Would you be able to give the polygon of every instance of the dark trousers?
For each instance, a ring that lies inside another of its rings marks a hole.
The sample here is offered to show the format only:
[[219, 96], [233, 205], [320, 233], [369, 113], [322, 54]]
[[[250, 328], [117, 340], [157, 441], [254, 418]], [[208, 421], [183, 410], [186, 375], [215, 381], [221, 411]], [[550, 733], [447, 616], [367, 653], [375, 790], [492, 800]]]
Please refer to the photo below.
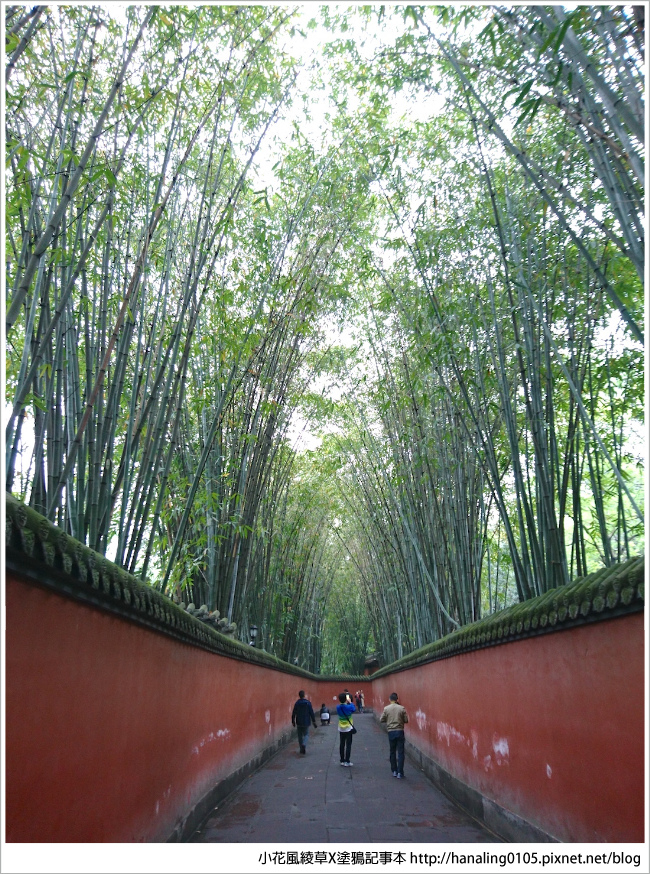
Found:
[[405, 735], [403, 730], [388, 731], [390, 754], [390, 762], [392, 772], [397, 772], [403, 776], [404, 772], [404, 753]]
[[349, 762], [353, 735], [351, 730], [346, 732], [340, 732], [340, 762]]

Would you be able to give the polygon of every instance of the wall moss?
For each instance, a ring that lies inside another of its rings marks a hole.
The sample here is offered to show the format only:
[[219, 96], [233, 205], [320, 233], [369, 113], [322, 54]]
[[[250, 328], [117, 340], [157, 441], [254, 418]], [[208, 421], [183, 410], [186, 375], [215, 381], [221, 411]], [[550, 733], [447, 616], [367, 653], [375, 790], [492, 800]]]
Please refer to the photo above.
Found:
[[[208, 650], [312, 679], [337, 681], [340, 677], [318, 676], [220, 633], [185, 611], [158, 591], [72, 538], [29, 507], [7, 494], [6, 499], [6, 553], [8, 569], [60, 593], [119, 614], [128, 619]], [[601, 569], [568, 585], [493, 614], [421, 648], [373, 673], [373, 678], [472, 650], [613, 617], [644, 609], [644, 557], [637, 557], [619, 565]], [[367, 677], [345, 676], [346, 681], [368, 681]]]
[[[31, 508], [7, 493], [6, 498], [6, 564], [9, 571], [58, 593], [119, 615], [126, 619], [215, 653], [265, 666], [310, 679], [338, 681], [340, 677], [316, 676], [301, 668], [287, 663], [274, 656], [225, 635], [188, 613], [157, 590], [69, 536]], [[368, 678], [346, 676], [345, 681], [364, 680]]]
[[607, 568], [603, 568], [561, 588], [550, 590], [537, 598], [514, 605], [460, 629], [380, 669], [373, 674], [373, 679], [418, 665], [485, 647], [573, 627], [578, 625], [644, 610], [644, 556]]

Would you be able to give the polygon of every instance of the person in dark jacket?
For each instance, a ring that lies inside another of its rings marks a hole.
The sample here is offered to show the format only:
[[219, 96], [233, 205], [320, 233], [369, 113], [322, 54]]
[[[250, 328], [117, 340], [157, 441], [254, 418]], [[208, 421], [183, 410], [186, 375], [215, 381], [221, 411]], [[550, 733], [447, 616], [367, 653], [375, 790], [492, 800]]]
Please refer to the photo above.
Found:
[[330, 714], [327, 706], [324, 702], [321, 707], [319, 712], [320, 716], [321, 725], [329, 725], [330, 719]]
[[306, 754], [306, 746], [310, 724], [316, 727], [315, 715], [310, 701], [306, 699], [304, 690], [299, 690], [299, 699], [295, 702], [292, 713], [292, 725], [297, 727], [299, 748], [301, 754]]

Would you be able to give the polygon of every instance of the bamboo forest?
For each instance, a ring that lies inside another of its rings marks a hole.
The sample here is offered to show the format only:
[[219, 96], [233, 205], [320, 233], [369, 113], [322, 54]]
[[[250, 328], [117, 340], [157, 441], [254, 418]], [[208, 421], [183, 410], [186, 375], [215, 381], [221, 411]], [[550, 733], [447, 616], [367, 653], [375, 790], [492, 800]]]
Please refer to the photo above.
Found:
[[5, 20], [5, 488], [74, 538], [184, 606], [206, 607], [241, 642], [257, 627], [256, 646], [311, 672], [361, 674], [369, 656], [384, 665], [477, 619], [644, 552], [644, 7], [619, 5], [206, 5], [3, 5]]

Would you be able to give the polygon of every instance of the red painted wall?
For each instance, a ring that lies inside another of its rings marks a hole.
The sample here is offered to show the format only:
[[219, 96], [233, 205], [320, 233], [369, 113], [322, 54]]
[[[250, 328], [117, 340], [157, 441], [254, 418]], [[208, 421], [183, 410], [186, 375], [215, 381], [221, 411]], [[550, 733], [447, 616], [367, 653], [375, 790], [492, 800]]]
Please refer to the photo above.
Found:
[[408, 739], [419, 749], [467, 785], [560, 840], [568, 842], [644, 842], [644, 616], [640, 613], [467, 653], [373, 680], [373, 706], [380, 713], [394, 690], [409, 712]]
[[206, 652], [9, 576], [6, 589], [6, 837], [9, 842], [126, 842], [167, 840], [181, 818], [215, 785], [289, 731], [291, 709], [301, 687], [317, 709], [323, 701], [332, 706], [341, 686], [364, 689], [367, 704], [380, 711], [395, 689], [410, 711], [409, 740], [454, 776], [562, 841], [643, 841], [644, 754], [643, 617], [642, 613], [469, 653], [370, 681], [315, 681]]
[[179, 819], [215, 785], [291, 729], [291, 711], [299, 689], [303, 687], [316, 708], [340, 691], [337, 684], [319, 684], [285, 673], [213, 654], [10, 577], [7, 581], [6, 688], [6, 834], [8, 842], [122, 842], [167, 840]]

